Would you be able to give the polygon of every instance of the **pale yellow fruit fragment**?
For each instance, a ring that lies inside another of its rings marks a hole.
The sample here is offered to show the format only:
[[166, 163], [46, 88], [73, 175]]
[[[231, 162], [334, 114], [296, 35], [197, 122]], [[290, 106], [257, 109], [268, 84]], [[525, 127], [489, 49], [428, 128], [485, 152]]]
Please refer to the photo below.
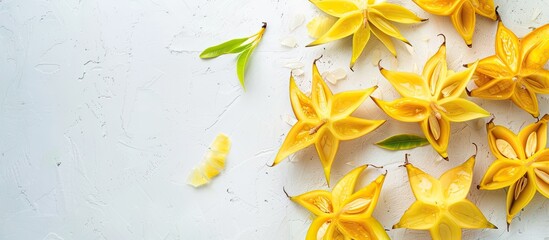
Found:
[[231, 147], [231, 143], [229, 137], [223, 134], [219, 134], [212, 143], [209, 148], [202, 161], [198, 165], [194, 167], [188, 178], [188, 184], [194, 187], [199, 187], [204, 185], [210, 182], [212, 178], [218, 175], [225, 167], [225, 163], [226, 157]]

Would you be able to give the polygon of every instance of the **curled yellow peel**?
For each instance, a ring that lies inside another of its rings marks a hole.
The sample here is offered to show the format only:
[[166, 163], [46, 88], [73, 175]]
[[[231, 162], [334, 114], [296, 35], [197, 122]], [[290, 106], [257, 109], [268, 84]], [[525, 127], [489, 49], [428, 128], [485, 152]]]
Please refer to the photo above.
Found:
[[473, 64], [467, 69], [463, 71], [455, 73], [447, 69], [446, 56], [446, 45], [443, 43], [435, 54], [427, 62], [423, 70], [422, 75], [412, 73], [394, 72], [380, 67], [381, 73], [395, 88], [400, 94], [403, 97], [389, 102], [374, 98], [372, 98], [377, 105], [387, 114], [393, 118], [405, 122], [418, 122], [422, 130], [430, 143], [433, 147], [443, 158], [447, 159], [447, 151], [450, 133], [450, 122], [461, 122], [489, 116], [489, 113], [474, 103], [462, 98], [466, 86], [476, 69], [477, 63]]
[[225, 168], [225, 160], [228, 153], [230, 149], [231, 145], [230, 139], [224, 134], [219, 134], [211, 144], [203, 160], [193, 169], [188, 178], [188, 184], [194, 187], [199, 187], [208, 183], [216, 176]]
[[411, 187], [416, 200], [405, 212], [398, 223], [393, 226], [393, 228], [406, 228], [420, 230], [429, 230], [433, 239], [461, 239], [461, 229], [465, 228], [469, 229], [496, 228], [493, 224], [489, 222], [475, 204], [465, 198], [468, 193], [471, 185], [475, 156], [473, 156], [461, 165], [446, 172], [438, 179], [436, 179], [407, 162], [405, 163]]
[[[339, 18], [332, 27], [319, 37], [314, 41], [307, 46], [313, 46], [329, 42], [353, 35], [353, 46], [350, 67], [352, 68], [354, 64], [363, 51], [371, 36], [370, 32], [384, 44], [392, 54], [396, 56], [396, 51], [391, 40], [391, 36], [408, 44], [410, 43], [391, 22], [404, 23], [408, 24], [421, 22], [427, 20], [420, 18], [413, 13], [402, 6], [381, 1], [377, 2], [372, 0], [364, 1], [342, 0], [310, 0], [313, 4], [328, 15]], [[317, 33], [314, 26], [320, 26], [320, 19], [314, 19], [308, 25], [309, 32]]]
[[344, 92], [333, 95], [321, 76], [316, 65], [316, 60], [313, 64], [313, 75], [311, 95], [307, 97], [296, 85], [293, 77], [290, 77], [290, 99], [294, 113], [298, 121], [291, 129], [276, 156], [273, 165], [276, 165], [290, 155], [308, 146], [314, 145], [316, 149], [323, 167], [327, 182], [329, 182], [331, 167], [338, 149], [340, 141], [354, 139], [362, 136], [374, 130], [384, 123], [384, 120], [369, 120], [350, 116], [377, 87], [373, 87], [366, 89]]
[[537, 190], [545, 196], [549, 198], [549, 159], [549, 149], [546, 148], [547, 140], [547, 123], [549, 120], [549, 115], [545, 115], [537, 122], [529, 125], [524, 128], [516, 135], [505, 127], [497, 126], [491, 122], [487, 124], [488, 138], [490, 147], [496, 159], [490, 166], [483, 177], [479, 186], [482, 189], [493, 190], [508, 187], [506, 204], [507, 214], [507, 223], [510, 224], [512, 220], [522, 209], [528, 205]]
[[505, 27], [500, 20], [498, 27], [495, 44], [496, 54], [492, 56], [480, 60], [475, 74], [475, 78], [483, 80], [475, 81], [478, 88], [471, 90], [470, 96], [495, 100], [503, 100], [510, 99], [519, 107], [535, 117], [539, 116], [539, 108], [536, 93], [549, 94], [549, 71], [543, 68], [549, 58], [549, 24], [536, 29], [520, 40], [513, 32]]
[[462, 37], [467, 45], [471, 48], [476, 20], [476, 14], [495, 20], [497, 19], [497, 16], [493, 0], [413, 0], [419, 7], [432, 14], [444, 16], [450, 16], [453, 24], [456, 30]]
[[345, 175], [334, 187], [331, 192], [320, 190], [316, 190], [292, 197], [291, 200], [301, 205], [315, 215], [315, 218], [310, 226], [305, 239], [309, 240], [326, 239], [389, 239], [389, 238], [383, 227], [372, 215], [374, 209], [377, 204], [385, 177], [385, 174], [379, 176], [367, 186], [355, 192], [355, 186], [359, 176], [367, 166], [365, 165], [356, 168]]

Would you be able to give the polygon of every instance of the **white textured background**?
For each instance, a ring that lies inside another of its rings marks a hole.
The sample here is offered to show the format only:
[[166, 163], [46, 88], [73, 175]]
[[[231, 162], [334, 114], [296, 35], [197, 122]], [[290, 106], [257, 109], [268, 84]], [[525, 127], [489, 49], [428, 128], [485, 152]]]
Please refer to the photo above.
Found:
[[[306, 92], [310, 85], [310, 67], [313, 59], [323, 54], [319, 67], [321, 72], [349, 65], [351, 43], [349, 39], [312, 48], [303, 48], [310, 41], [304, 25], [291, 32], [287, 28], [296, 15], [303, 14], [307, 21], [320, 12], [308, 1], [184, 0], [175, 1], [145, 0], [90, 1], [86, 0], [0, 0], [0, 239], [298, 239], [302, 239], [311, 221], [309, 213], [286, 198], [282, 191], [283, 185], [292, 196], [314, 189], [327, 189], [320, 164], [313, 148], [300, 152], [273, 169], [268, 167], [290, 127], [280, 118], [292, 114], [288, 96], [289, 69], [282, 67], [291, 58], [305, 63], [305, 74], [296, 80]], [[453, 70], [462, 70], [461, 64], [493, 54], [496, 23], [483, 18], [478, 18], [473, 49], [468, 49], [455, 32], [448, 18], [429, 15], [409, 1], [400, 0], [405, 6], [431, 21], [423, 24], [399, 27], [416, 49], [412, 56], [401, 43], [396, 43], [399, 58], [396, 62], [376, 39], [370, 42], [348, 78], [332, 88], [336, 92], [379, 85], [373, 96], [394, 100], [398, 96], [372, 63], [378, 61], [367, 53], [380, 48], [384, 67], [413, 72], [415, 62], [419, 70], [441, 42], [438, 32], [448, 36], [448, 61]], [[472, 141], [480, 145], [474, 180], [469, 197], [500, 230], [464, 230], [464, 239], [541, 239], [548, 237], [549, 201], [539, 194], [514, 221], [509, 232], [505, 230], [505, 191], [478, 191], [475, 187], [493, 158], [486, 145], [484, 120], [453, 125], [449, 153], [451, 162], [441, 162], [436, 152], [429, 146], [409, 151], [413, 164], [436, 176], [466, 160], [474, 151]], [[420, 134], [419, 125], [390, 121], [368, 136], [342, 143], [331, 174], [334, 183], [355, 166], [366, 163], [384, 165], [389, 173], [374, 215], [388, 230], [414, 200], [404, 168], [396, 167], [403, 162], [404, 152], [389, 152], [371, 145], [384, 138], [402, 132]], [[252, 57], [247, 74], [247, 92], [243, 92], [236, 77], [234, 55], [206, 61], [198, 59], [199, 52], [207, 47], [232, 38], [250, 35], [258, 30], [263, 20], [269, 24], [263, 40]], [[209, 144], [220, 131], [228, 134], [234, 142], [227, 161], [227, 169], [207, 187], [195, 189], [185, 184], [186, 178], [192, 167], [201, 160]], [[495, 0], [505, 24], [520, 36], [549, 21], [547, 0], [517, 1]], [[473, 99], [497, 116], [496, 123], [505, 125], [516, 131], [535, 119], [508, 102], [490, 102]], [[355, 115], [374, 119], [389, 119], [368, 99]], [[388, 231], [394, 239], [426, 239], [428, 232], [401, 230]], [[298, 38], [298, 47], [291, 49], [281, 46], [278, 41], [287, 36]], [[362, 186], [383, 171], [369, 169], [364, 175]], [[548, 96], [538, 97], [542, 114], [549, 112]]]

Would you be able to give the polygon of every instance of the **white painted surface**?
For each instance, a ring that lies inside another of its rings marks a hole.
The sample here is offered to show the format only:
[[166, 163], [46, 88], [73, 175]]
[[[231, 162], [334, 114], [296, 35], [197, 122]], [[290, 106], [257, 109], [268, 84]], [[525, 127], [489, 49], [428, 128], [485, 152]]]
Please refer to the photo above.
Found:
[[[310, 214], [284, 197], [282, 187], [294, 195], [315, 189], [328, 189], [314, 149], [306, 149], [273, 169], [268, 167], [290, 127], [282, 120], [291, 113], [288, 97], [289, 70], [283, 66], [290, 58], [305, 63], [305, 74], [296, 78], [303, 90], [308, 91], [310, 84], [310, 65], [315, 57], [325, 55], [318, 67], [323, 71], [346, 67], [350, 58], [351, 43], [349, 39], [312, 48], [303, 48], [310, 41], [304, 24], [293, 31], [288, 30], [295, 16], [302, 13], [307, 21], [320, 12], [307, 1], [184, 0], [180, 1], [143, 0], [91, 1], [61, 0], [41, 1], [1, 0], [0, 8], [0, 239], [302, 239], [310, 223]], [[400, 1], [420, 16], [430, 18], [429, 23], [399, 27], [414, 46], [416, 54], [410, 55], [403, 44], [396, 43], [400, 58], [396, 63], [378, 41], [371, 41], [347, 79], [332, 87], [334, 92], [380, 85], [374, 96], [392, 100], [398, 96], [372, 63], [373, 49], [380, 49], [384, 67], [413, 72], [415, 62], [418, 70], [441, 43], [440, 32], [448, 37], [448, 58], [451, 69], [462, 70], [461, 64], [493, 54], [496, 23], [483, 18], [478, 18], [473, 50], [468, 49], [455, 32], [448, 18], [429, 15], [409, 1]], [[473, 152], [472, 141], [480, 145], [474, 180], [469, 197], [500, 230], [464, 230], [464, 239], [542, 239], [549, 236], [546, 229], [549, 222], [549, 201], [539, 194], [514, 221], [509, 232], [505, 231], [505, 191], [478, 191], [475, 187], [493, 158], [487, 147], [483, 123], [473, 122], [452, 125], [450, 162], [440, 162], [437, 153], [429, 147], [409, 151], [413, 164], [436, 176], [466, 160]], [[414, 200], [404, 169], [396, 167], [403, 162], [404, 152], [389, 152], [371, 145], [384, 138], [401, 132], [420, 133], [419, 126], [390, 120], [373, 134], [342, 144], [332, 171], [334, 183], [355, 165], [370, 163], [385, 166], [389, 173], [374, 215], [389, 230]], [[235, 55], [206, 61], [200, 60], [197, 55], [204, 48], [232, 38], [249, 35], [258, 30], [263, 20], [269, 24], [265, 37], [252, 57], [247, 74], [247, 93], [239, 86], [235, 71]], [[234, 142], [227, 163], [227, 169], [207, 187], [196, 189], [184, 184], [189, 171], [202, 157], [208, 146], [218, 132], [227, 133]], [[505, 24], [520, 36], [549, 21], [549, 1], [496, 0]], [[534, 119], [508, 102], [492, 102], [472, 99], [497, 116], [496, 122], [516, 131]], [[375, 119], [389, 119], [368, 99], [355, 115]], [[428, 239], [428, 232], [390, 229], [389, 235], [395, 239]], [[291, 49], [281, 46], [279, 41], [288, 36], [296, 37], [299, 47]], [[549, 96], [539, 97], [542, 114], [549, 112]], [[371, 170], [366, 172], [363, 185], [382, 171]], [[536, 12], [541, 12], [536, 20], [531, 21]]]

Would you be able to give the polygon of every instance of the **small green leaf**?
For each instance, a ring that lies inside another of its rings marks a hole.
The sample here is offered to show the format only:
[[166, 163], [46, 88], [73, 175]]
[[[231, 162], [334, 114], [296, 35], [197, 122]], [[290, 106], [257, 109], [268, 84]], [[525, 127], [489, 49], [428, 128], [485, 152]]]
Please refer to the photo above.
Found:
[[204, 59], [213, 58], [217, 57], [224, 54], [232, 53], [236, 53], [244, 50], [247, 48], [240, 48], [249, 45], [251, 44], [249, 44], [242, 46], [240, 46], [250, 38], [236, 38], [238, 39], [233, 39], [220, 44], [215, 46], [210, 47], [206, 49], [200, 54], [200, 58]]
[[212, 47], [208, 48], [201, 53], [200, 57], [204, 59], [207, 58], [214, 58], [224, 54], [236, 53], [240, 53], [237, 60], [237, 75], [242, 86], [245, 90], [245, 82], [244, 77], [247, 63], [252, 53], [261, 40], [267, 26], [267, 22], [263, 22], [261, 29], [255, 34], [251, 36], [244, 38], [240, 38], [234, 39]]
[[252, 43], [247, 43], [249, 44], [242, 45], [236, 48], [231, 50], [229, 53], [237, 53], [242, 52], [248, 48], [249, 48], [253, 45], [253, 41]]
[[253, 46], [245, 50], [238, 56], [237, 65], [237, 74], [241, 84], [244, 89], [246, 89], [245, 88], [244, 81], [245, 83], [244, 77], [247, 63], [249, 58], [251, 54], [255, 48], [255, 45], [253, 45]]
[[411, 149], [429, 144], [428, 140], [422, 137], [414, 135], [406, 134], [400, 134], [402, 135], [398, 135], [392, 136], [384, 140], [377, 143], [375, 144], [382, 148], [390, 150], [406, 150]]

